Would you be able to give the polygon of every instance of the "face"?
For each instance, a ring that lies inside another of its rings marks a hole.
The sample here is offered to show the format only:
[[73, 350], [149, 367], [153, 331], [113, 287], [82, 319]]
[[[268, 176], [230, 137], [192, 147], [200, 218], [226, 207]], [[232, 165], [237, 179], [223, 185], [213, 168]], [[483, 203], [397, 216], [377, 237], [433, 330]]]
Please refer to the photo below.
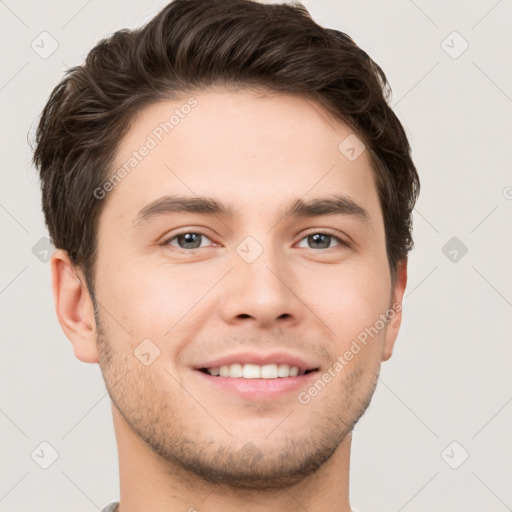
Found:
[[[332, 456], [366, 408], [373, 393], [381, 361], [389, 356], [399, 327], [400, 312], [389, 309], [403, 294], [403, 274], [393, 288], [386, 254], [383, 218], [367, 150], [354, 159], [361, 147], [348, 126], [332, 119], [319, 105], [299, 97], [261, 92], [204, 90], [181, 99], [156, 103], [139, 114], [118, 150], [115, 169], [135, 158], [107, 193], [98, 231], [98, 254], [95, 288], [97, 302], [98, 358], [110, 396], [122, 423], [147, 443], [162, 461], [188, 470], [210, 482], [244, 488], [278, 487], [293, 484], [317, 470]], [[264, 369], [272, 379], [235, 377], [241, 363], [243, 372]], [[298, 377], [276, 377], [274, 362], [283, 373], [286, 365], [299, 367]], [[231, 376], [210, 376], [203, 369], [228, 366]], [[186, 203], [168, 200], [169, 196], [194, 200]], [[175, 113], [171, 128], [164, 124]]]

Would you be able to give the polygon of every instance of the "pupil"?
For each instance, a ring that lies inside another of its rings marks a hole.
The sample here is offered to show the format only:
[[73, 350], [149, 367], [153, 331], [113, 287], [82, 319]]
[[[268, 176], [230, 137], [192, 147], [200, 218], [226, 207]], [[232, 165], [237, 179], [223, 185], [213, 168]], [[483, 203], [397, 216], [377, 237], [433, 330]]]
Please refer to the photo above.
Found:
[[[199, 235], [196, 233], [186, 233], [179, 236], [182, 238], [180, 239], [185, 241], [185, 248], [197, 248], [200, 246]], [[195, 242], [194, 240], [195, 237]]]
[[[314, 243], [320, 242], [321, 246], [320, 248], [328, 248], [329, 246], [329, 241], [330, 235], [319, 233], [310, 236]], [[323, 245], [320, 238], [321, 237], [322, 237], [324, 241]], [[318, 246], [314, 248], [319, 248]]]
[[[196, 248], [200, 247], [200, 235], [197, 233], [187, 233], [180, 235], [181, 241], [184, 241], [186, 248]], [[317, 244], [315, 248], [328, 248], [329, 246], [330, 235], [325, 234], [321, 233], [317, 233], [309, 236], [308, 238], [313, 241], [313, 244]]]

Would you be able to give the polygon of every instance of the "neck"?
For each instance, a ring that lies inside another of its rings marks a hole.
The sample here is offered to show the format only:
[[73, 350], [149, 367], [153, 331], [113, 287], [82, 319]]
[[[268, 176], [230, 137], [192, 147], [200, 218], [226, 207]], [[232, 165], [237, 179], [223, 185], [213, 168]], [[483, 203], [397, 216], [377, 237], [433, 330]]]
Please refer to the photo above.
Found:
[[237, 489], [226, 486], [213, 485], [177, 464], [164, 459], [152, 449], [132, 431], [114, 405], [112, 408], [119, 460], [120, 498], [119, 512], [143, 512], [149, 510], [153, 512], [197, 512], [201, 510], [212, 512], [261, 512], [271, 510], [275, 512], [295, 512], [300, 509], [315, 512], [333, 511], [340, 512], [350, 512], [349, 497], [349, 470], [351, 434], [347, 435], [332, 456], [318, 470], [294, 485], [280, 488], [264, 489]]

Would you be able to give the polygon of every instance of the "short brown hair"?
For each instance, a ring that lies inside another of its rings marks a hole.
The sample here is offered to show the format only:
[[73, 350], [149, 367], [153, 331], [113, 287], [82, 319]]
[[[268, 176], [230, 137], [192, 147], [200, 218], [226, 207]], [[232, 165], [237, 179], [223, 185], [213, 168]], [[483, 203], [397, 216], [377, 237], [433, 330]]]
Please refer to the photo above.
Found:
[[175, 98], [211, 86], [234, 86], [240, 88], [259, 88], [306, 97], [322, 105], [335, 117], [350, 126], [370, 151], [385, 227], [387, 256], [393, 281], [396, 276], [397, 265], [412, 247], [412, 211], [419, 192], [419, 179], [410, 154], [410, 147], [402, 125], [388, 104], [391, 91], [384, 72], [349, 36], [337, 30], [323, 28], [315, 22], [302, 4], [264, 4], [251, 0], [173, 0], [142, 28], [121, 30], [102, 40], [90, 51], [83, 65], [73, 67], [53, 90], [40, 118], [36, 133], [33, 161], [40, 173], [43, 213], [53, 245], [67, 251], [73, 264], [82, 269], [92, 295], [97, 254], [97, 230], [99, 217], [106, 201], [95, 198], [94, 191], [108, 179], [119, 144], [137, 113], [156, 101]]

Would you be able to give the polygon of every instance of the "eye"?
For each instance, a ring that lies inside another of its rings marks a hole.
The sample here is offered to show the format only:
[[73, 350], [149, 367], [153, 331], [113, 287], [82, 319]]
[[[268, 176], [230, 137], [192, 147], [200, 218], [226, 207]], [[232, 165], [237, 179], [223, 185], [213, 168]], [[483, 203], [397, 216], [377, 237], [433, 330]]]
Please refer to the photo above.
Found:
[[[207, 247], [209, 245], [201, 243], [206, 239], [211, 242], [211, 240], [208, 236], [201, 232], [191, 231], [186, 231], [174, 235], [163, 242], [162, 245], [170, 245], [186, 251], [191, 252], [196, 249]], [[337, 236], [328, 232], [316, 232], [306, 235], [300, 242], [307, 240], [311, 246], [306, 248], [315, 249], [327, 249], [334, 247], [330, 244], [333, 240], [337, 242], [337, 246], [346, 246], [350, 245]]]
[[338, 237], [330, 233], [326, 232], [316, 232], [308, 235], [301, 240], [306, 240], [312, 243], [314, 247], [307, 247], [313, 249], [321, 249], [330, 248], [330, 242], [335, 239], [338, 243], [338, 245], [344, 246], [348, 246], [348, 244]]
[[201, 242], [203, 237], [211, 241], [206, 235], [200, 232], [187, 231], [173, 235], [172, 237], [163, 242], [163, 245], [171, 245], [176, 247], [176, 244], [170, 243], [175, 240], [179, 249], [188, 249], [192, 250], [204, 247]]

